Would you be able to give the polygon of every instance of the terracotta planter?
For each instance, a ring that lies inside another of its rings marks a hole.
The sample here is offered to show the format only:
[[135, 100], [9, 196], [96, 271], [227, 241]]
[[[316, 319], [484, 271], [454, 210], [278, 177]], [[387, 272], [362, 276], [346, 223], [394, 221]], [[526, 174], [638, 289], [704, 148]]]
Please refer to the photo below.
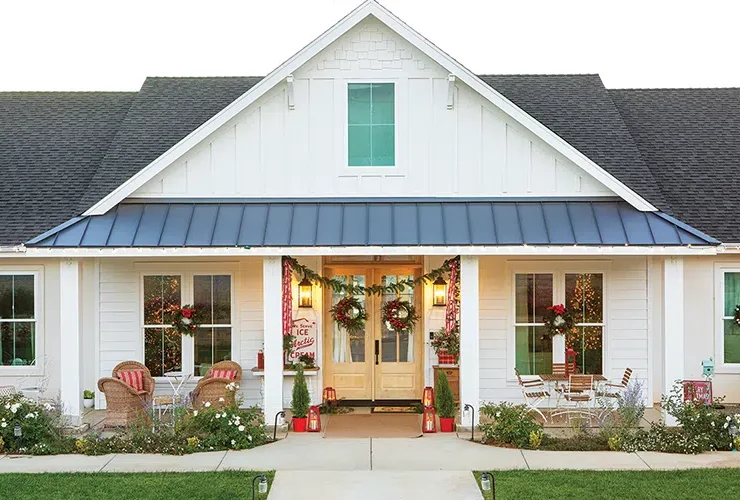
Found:
[[307, 426], [307, 417], [299, 418], [294, 417], [292, 418], [293, 430], [295, 432], [306, 432]]
[[455, 418], [445, 418], [441, 417], [439, 418], [440, 422], [440, 431], [443, 432], [454, 432], [455, 424]]

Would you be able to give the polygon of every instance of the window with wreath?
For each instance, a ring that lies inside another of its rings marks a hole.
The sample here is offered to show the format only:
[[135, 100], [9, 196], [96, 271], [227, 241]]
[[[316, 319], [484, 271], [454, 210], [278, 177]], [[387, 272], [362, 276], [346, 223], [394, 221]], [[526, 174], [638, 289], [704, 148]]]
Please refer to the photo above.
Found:
[[161, 376], [170, 371], [180, 371], [182, 367], [182, 335], [172, 326], [174, 318], [172, 313], [182, 306], [181, 297], [181, 275], [150, 275], [143, 277], [144, 351], [145, 364], [153, 376]]
[[740, 364], [740, 327], [737, 321], [740, 317], [740, 315], [736, 315], [736, 309], [740, 303], [740, 272], [725, 272], [723, 277], [724, 285], [724, 293], [722, 323], [722, 350], [721, 352], [723, 359], [720, 361], [724, 364]]
[[1, 364], [5, 366], [22, 366], [31, 364], [35, 360], [36, 354], [36, 276], [32, 274], [0, 274], [0, 340]]

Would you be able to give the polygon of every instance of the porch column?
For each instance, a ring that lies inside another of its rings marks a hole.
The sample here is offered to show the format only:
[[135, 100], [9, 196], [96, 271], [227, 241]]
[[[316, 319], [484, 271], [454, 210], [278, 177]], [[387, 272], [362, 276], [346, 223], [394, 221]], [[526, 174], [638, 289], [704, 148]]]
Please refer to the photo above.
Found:
[[264, 350], [265, 365], [264, 378], [264, 408], [265, 420], [271, 423], [276, 413], [284, 409], [283, 400], [283, 343], [282, 320], [282, 257], [263, 257], [263, 294]]
[[[684, 379], [684, 274], [683, 257], [666, 257], [664, 261], [663, 320], [664, 333], [663, 338], [664, 366], [664, 395], [669, 393], [675, 381]], [[676, 425], [676, 420], [663, 412], [666, 425]]]
[[[462, 410], [465, 404], [471, 404], [475, 409], [475, 421], [471, 423], [476, 426], [479, 422], [480, 382], [479, 357], [479, 260], [477, 256], [461, 256], [460, 285], [460, 384], [460, 405]], [[471, 425], [470, 421], [462, 421], [462, 425]]]
[[61, 261], [60, 267], [60, 392], [65, 414], [73, 425], [78, 425], [80, 421], [82, 392], [81, 379], [81, 331], [80, 308], [80, 260], [70, 259]]

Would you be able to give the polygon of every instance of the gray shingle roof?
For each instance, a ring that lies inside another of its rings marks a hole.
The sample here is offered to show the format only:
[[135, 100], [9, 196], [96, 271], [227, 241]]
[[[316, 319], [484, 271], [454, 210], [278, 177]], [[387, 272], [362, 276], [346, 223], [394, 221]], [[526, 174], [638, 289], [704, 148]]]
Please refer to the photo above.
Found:
[[[0, 245], [19, 244], [82, 213], [257, 83], [261, 77], [221, 77], [213, 78], [148, 78], [138, 93], [0, 93], [0, 208]], [[740, 116], [740, 101], [738, 89], [718, 89], [702, 91], [606, 91], [598, 75], [483, 75], [483, 80], [656, 206], [711, 235], [727, 241], [740, 241], [740, 230], [735, 230], [731, 218], [740, 206], [740, 195], [733, 194], [729, 180], [737, 169], [740, 143], [735, 117]], [[692, 178], [692, 193], [684, 192], [686, 178]], [[712, 204], [706, 203], [707, 195], [718, 192], [721, 196], [711, 196]]]
[[740, 225], [735, 218], [740, 211], [740, 192], [737, 188], [736, 177], [740, 171], [740, 88], [703, 89], [609, 90], [611, 95], [641, 152], [671, 207], [672, 214], [689, 225], [708, 233], [724, 242], [740, 243]]
[[29, 92], [0, 92], [0, 246], [18, 244], [78, 214], [79, 201], [87, 189], [88, 183], [97, 170], [120, 122], [137, 93]]

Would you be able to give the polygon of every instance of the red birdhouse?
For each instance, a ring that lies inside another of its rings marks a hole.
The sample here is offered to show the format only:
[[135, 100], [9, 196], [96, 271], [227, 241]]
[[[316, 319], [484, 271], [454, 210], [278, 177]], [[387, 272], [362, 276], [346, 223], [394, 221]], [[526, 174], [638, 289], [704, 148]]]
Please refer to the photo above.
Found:
[[422, 425], [422, 429], [424, 433], [437, 433], [436, 424], [436, 412], [434, 408], [430, 406], [424, 408], [423, 414]]
[[425, 387], [423, 391], [422, 404], [425, 408], [426, 407], [434, 406], [434, 389], [431, 387]]
[[566, 364], [565, 368], [566, 372], [565, 371], [566, 379], [570, 375], [576, 373], [576, 352], [572, 348], [566, 350]]
[[308, 413], [308, 417], [307, 432], [319, 432], [321, 429], [321, 423], [320, 408], [317, 406], [310, 406]]
[[337, 405], [337, 397], [335, 389], [332, 387], [326, 387], [323, 391], [322, 399], [324, 404], [328, 407], [335, 406]]
[[257, 368], [261, 370], [264, 370], [264, 352], [260, 349], [257, 354]]

